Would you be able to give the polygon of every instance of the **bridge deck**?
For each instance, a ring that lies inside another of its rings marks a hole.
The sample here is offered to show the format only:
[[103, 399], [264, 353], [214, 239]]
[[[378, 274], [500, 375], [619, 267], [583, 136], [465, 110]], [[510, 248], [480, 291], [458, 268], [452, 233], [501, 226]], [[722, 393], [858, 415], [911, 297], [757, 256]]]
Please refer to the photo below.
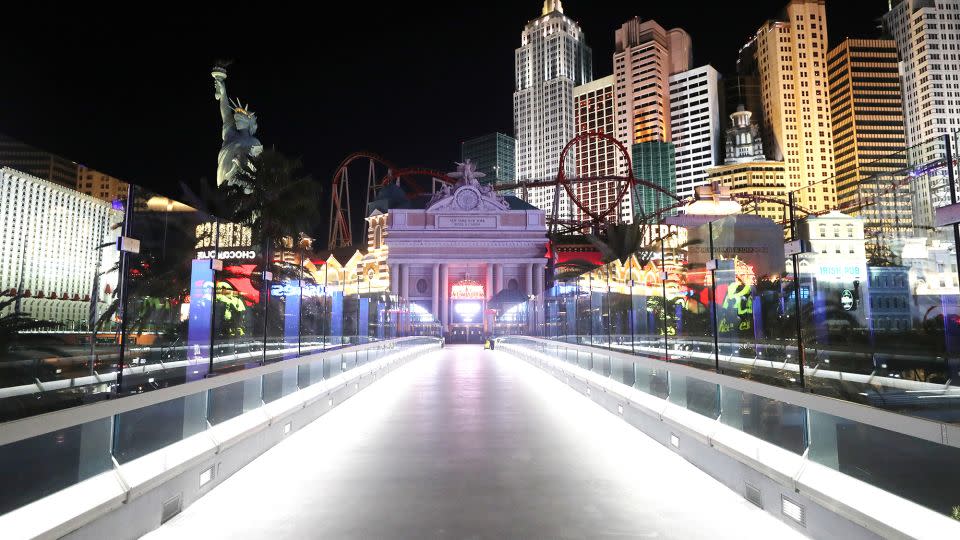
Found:
[[452, 346], [403, 367], [295, 434], [225, 481], [177, 517], [147, 536], [149, 540], [196, 538], [268, 538], [272, 540], [303, 538], [785, 538], [800, 537], [792, 528], [755, 507], [667, 449], [547, 375], [518, 360], [474, 346]]

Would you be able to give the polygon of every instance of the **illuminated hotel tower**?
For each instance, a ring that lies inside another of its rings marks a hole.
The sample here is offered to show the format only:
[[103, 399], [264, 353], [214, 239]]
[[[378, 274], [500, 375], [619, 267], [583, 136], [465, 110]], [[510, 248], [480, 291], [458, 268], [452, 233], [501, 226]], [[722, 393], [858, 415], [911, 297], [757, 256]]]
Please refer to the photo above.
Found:
[[[577, 131], [577, 135], [585, 133], [601, 133], [611, 136], [615, 136], [616, 107], [614, 76], [611, 75], [574, 88], [574, 99]], [[579, 144], [576, 158], [577, 178], [592, 177], [626, 176], [625, 163], [617, 146], [612, 142], [597, 138], [590, 138]], [[592, 212], [597, 215], [601, 214], [617, 201], [617, 195], [624, 185], [614, 180], [579, 183], [572, 185], [579, 200]], [[605, 217], [607, 221], [620, 221], [629, 224], [632, 220], [632, 193], [628, 190], [617, 208]], [[589, 217], [578, 208], [574, 208], [576, 218], [582, 222]]]
[[[561, 0], [546, 0], [540, 17], [529, 22], [523, 30], [520, 47], [515, 50], [515, 91], [513, 97], [514, 125], [517, 148], [516, 176], [518, 183], [555, 179], [559, 166], [559, 158], [563, 148], [576, 134], [573, 93], [574, 87], [592, 80], [592, 52], [585, 42], [585, 36], [576, 22], [564, 15]], [[553, 210], [554, 187], [520, 189], [520, 194], [530, 203], [551, 215]], [[557, 216], [564, 218], [572, 216], [571, 203], [562, 190]], [[564, 166], [572, 174], [575, 170], [575, 159], [571, 154]]]
[[692, 42], [688, 33], [681, 29], [666, 30], [654, 21], [643, 21], [635, 17], [622, 25], [615, 33], [614, 74], [616, 82], [617, 106], [617, 138], [629, 149], [633, 144], [647, 142], [666, 142], [671, 140], [670, 111], [670, 76], [690, 69], [692, 61]]
[[[917, 147], [928, 140], [960, 130], [960, 41], [960, 3], [929, 0], [892, 0], [890, 10], [883, 17], [884, 26], [895, 41], [899, 59], [906, 141], [908, 146]], [[916, 225], [929, 226], [933, 221], [933, 209], [949, 203], [949, 193], [946, 175], [935, 173], [916, 176], [911, 182], [914, 187], [914, 217]], [[930, 143], [916, 149], [907, 156], [912, 163], [924, 163], [943, 158], [942, 148]]]
[[[665, 144], [672, 140], [671, 125], [670, 76], [689, 70], [692, 63], [692, 41], [688, 33], [681, 29], [666, 30], [655, 21], [643, 21], [635, 16], [615, 31], [614, 71], [616, 96], [616, 137], [634, 156], [641, 157], [644, 164], [633, 163], [634, 173], [655, 173], [656, 178], [646, 176], [642, 179], [661, 185], [664, 189], [676, 191], [676, 180], [673, 163], [667, 164], [675, 158], [673, 145]], [[642, 187], [632, 194], [632, 212], [649, 214], [651, 207], [663, 206], [662, 196]], [[643, 145], [637, 149], [633, 145]]]
[[720, 75], [712, 66], [706, 65], [670, 76], [670, 113], [671, 141], [675, 145], [676, 173], [676, 195], [683, 199], [693, 197], [696, 187], [707, 183], [707, 170], [723, 163], [720, 145], [722, 140], [720, 100]]
[[903, 110], [896, 45], [892, 39], [852, 39], [848, 38], [829, 52], [828, 63], [839, 210], [847, 214], [864, 217], [868, 228], [882, 227], [894, 233], [910, 228], [912, 211], [910, 190], [905, 184], [901, 189], [894, 180], [907, 167], [906, 156], [901, 152], [905, 146]]
[[834, 177], [834, 154], [831, 131], [830, 100], [827, 75], [827, 25], [824, 0], [791, 0], [779, 18], [766, 22], [758, 31], [750, 44], [743, 49], [745, 54], [752, 54], [760, 81], [764, 123], [765, 147], [769, 158], [785, 161], [787, 190], [797, 192], [796, 204], [810, 212], [819, 213], [836, 208], [837, 198]]

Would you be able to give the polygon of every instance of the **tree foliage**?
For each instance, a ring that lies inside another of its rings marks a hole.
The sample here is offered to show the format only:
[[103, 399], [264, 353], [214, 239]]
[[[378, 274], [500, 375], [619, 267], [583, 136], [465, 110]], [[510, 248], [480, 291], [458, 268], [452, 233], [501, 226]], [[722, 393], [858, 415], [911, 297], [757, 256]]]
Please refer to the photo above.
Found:
[[254, 238], [262, 238], [273, 247], [279, 247], [284, 237], [296, 238], [300, 233], [308, 232], [319, 220], [321, 187], [310, 176], [302, 172], [302, 162], [298, 159], [290, 158], [273, 149], [262, 152], [255, 162], [257, 171], [254, 179], [246, 188], [233, 185], [223, 187], [223, 197], [230, 215], [225, 217], [235, 222], [250, 225]]

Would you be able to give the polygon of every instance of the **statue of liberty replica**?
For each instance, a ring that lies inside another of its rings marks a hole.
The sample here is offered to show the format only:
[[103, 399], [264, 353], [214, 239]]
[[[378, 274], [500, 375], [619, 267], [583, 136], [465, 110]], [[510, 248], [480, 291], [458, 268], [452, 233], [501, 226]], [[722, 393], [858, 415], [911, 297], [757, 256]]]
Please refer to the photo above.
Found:
[[225, 82], [227, 75], [225, 62], [213, 68], [211, 74], [215, 82], [215, 97], [219, 104], [223, 124], [222, 131], [223, 142], [218, 156], [217, 187], [224, 185], [234, 185], [243, 188], [248, 194], [250, 185], [256, 171], [251, 158], [256, 158], [263, 150], [262, 144], [255, 136], [257, 129], [257, 122], [255, 113], [235, 99], [231, 101], [228, 97]]

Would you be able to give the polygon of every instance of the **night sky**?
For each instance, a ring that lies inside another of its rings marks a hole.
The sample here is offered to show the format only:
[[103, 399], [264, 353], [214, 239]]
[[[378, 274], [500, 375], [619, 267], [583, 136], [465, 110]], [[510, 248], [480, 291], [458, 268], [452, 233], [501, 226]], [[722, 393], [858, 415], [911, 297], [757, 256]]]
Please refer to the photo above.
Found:
[[[500, 2], [444, 2], [442, 10], [413, 2], [336, 2], [337, 16], [323, 16], [324, 3], [258, 2], [248, 9], [245, 3], [224, 3], [221, 9], [169, 3], [129, 4], [125, 10], [75, 5], [21, 13], [7, 5], [0, 58], [0, 132], [129, 181], [171, 193], [179, 180], [193, 185], [214, 177], [220, 138], [220, 120], [209, 69], [217, 58], [233, 59], [227, 82], [229, 94], [251, 104], [258, 116], [262, 143], [304, 160], [308, 173], [327, 184], [338, 162], [355, 149], [381, 153], [399, 165], [452, 169], [462, 140], [493, 131], [512, 132], [513, 53], [525, 22], [540, 15], [541, 0]], [[615, 29], [631, 16], [654, 19], [667, 28], [682, 26], [693, 36], [696, 65], [711, 63], [723, 72], [732, 71], [738, 49], [763, 21], [778, 14], [785, 1], [667, 2], [632, 2], [565, 0], [565, 12], [580, 23], [594, 52], [594, 77], [610, 74]], [[878, 18], [886, 11], [886, 0], [829, 0], [828, 21], [831, 45], [847, 36], [875, 37]]]

